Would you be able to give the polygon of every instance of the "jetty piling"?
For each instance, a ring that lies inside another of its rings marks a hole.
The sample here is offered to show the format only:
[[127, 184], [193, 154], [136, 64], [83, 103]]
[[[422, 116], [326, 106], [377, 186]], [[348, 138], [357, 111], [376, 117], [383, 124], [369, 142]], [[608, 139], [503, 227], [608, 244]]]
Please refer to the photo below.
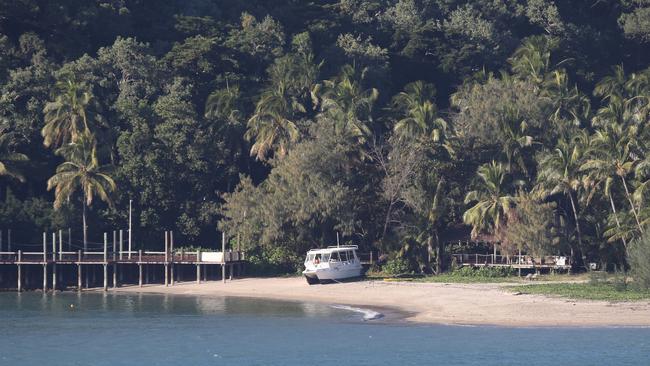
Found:
[[[187, 252], [184, 248], [176, 249], [173, 230], [164, 231], [163, 251], [148, 251], [141, 249], [131, 252], [124, 250], [124, 230], [112, 230], [112, 243], [109, 242], [109, 231], [103, 233], [103, 243], [88, 242], [86, 250], [74, 248], [69, 230], [67, 249], [64, 243], [63, 230], [59, 229], [42, 233], [42, 244], [20, 244], [16, 252], [7, 251], [9, 242], [9, 230], [5, 228], [0, 231], [0, 276], [3, 276], [0, 285], [6, 289], [22, 291], [36, 287], [45, 292], [50, 290], [57, 291], [73, 286], [78, 291], [95, 286], [107, 291], [109, 287], [118, 288], [121, 284], [136, 283], [140, 286], [151, 283], [163, 283], [167, 286], [172, 286], [192, 275], [188, 271], [195, 265], [197, 283], [219, 279], [218, 266], [221, 270], [221, 281], [235, 278], [235, 269], [241, 268], [244, 258], [243, 254], [227, 248], [226, 237], [223, 233], [221, 251], [207, 252], [199, 249], [195, 252]], [[1, 271], [8, 266], [16, 266], [16, 278], [4, 276], [7, 271]], [[41, 246], [40, 250], [26, 249], [22, 246]], [[39, 285], [40, 271], [34, 268], [42, 269], [42, 281]], [[76, 283], [73, 282], [76, 271]], [[134, 266], [138, 267], [137, 274]]]

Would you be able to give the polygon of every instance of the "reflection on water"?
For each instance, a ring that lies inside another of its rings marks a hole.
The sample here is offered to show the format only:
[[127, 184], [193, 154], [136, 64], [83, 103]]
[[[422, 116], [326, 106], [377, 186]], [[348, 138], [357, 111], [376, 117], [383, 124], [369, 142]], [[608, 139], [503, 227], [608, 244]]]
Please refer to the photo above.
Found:
[[0, 293], [0, 365], [162, 365], [295, 365], [316, 362], [320, 365], [517, 365], [545, 365], [556, 363], [571, 365], [593, 364], [602, 365], [650, 365], [650, 329], [632, 328], [577, 329], [518, 329], [491, 327], [418, 326], [374, 321], [364, 322], [361, 314], [317, 304], [224, 297], [202, 297], [140, 294], [62, 293], [54, 296], [37, 293]]

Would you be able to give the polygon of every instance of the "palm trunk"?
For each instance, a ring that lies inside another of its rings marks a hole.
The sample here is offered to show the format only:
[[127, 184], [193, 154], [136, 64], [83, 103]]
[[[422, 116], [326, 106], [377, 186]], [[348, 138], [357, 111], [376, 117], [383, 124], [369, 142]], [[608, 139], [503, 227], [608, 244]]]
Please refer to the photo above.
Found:
[[86, 203], [84, 199], [83, 202], [83, 209], [82, 213], [83, 221], [83, 238], [84, 252], [87, 252], [87, 232], [86, 213]]
[[444, 254], [444, 244], [441, 242], [437, 231], [435, 232], [436, 244], [437, 242], [436, 251], [436, 266], [437, 274], [442, 274], [444, 270], [444, 264], [443, 260]]
[[584, 253], [582, 242], [582, 236], [577, 211], [572, 193], [569, 193], [570, 200], [575, 221], [578, 238], [578, 244], [581, 255], [581, 257], [583, 261], [583, 265], [587, 270], [588, 268], [586, 261], [586, 257]]
[[642, 234], [644, 231], [640, 223], [639, 219], [638, 214], [631, 198], [626, 182], [625, 178], [622, 176], [620, 176], [625, 190], [626, 196], [629, 202], [634, 216], [639, 229]]
[[430, 268], [431, 265], [433, 248], [433, 237], [434, 236], [430, 235], [429, 236], [427, 239], [427, 264]]
[[[620, 233], [621, 228], [619, 220], [617, 216], [617, 213], [616, 208], [610, 192], [608, 195], [610, 202], [610, 203], [617, 227]], [[628, 249], [627, 244], [625, 237], [621, 237], [626, 253]]]

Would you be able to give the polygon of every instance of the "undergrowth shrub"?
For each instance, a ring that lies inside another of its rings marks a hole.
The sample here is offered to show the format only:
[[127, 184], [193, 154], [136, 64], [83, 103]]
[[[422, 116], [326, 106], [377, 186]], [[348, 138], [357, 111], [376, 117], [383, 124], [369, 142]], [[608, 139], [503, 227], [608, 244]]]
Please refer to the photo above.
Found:
[[516, 275], [516, 269], [509, 267], [475, 267], [465, 266], [453, 270], [451, 273], [452, 276], [461, 277], [473, 277], [496, 278], [500, 278], [512, 276]]
[[628, 261], [634, 281], [634, 284], [644, 289], [650, 289], [650, 233], [646, 232], [640, 238], [632, 242], [630, 245], [628, 253]]

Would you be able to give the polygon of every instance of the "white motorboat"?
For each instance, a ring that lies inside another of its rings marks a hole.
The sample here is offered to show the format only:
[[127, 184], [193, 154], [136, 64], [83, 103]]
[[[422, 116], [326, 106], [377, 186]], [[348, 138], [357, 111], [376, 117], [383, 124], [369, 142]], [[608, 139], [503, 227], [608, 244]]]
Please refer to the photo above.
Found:
[[313, 249], [308, 251], [304, 264], [306, 269], [302, 272], [310, 285], [319, 283], [323, 281], [335, 281], [349, 278], [360, 277], [363, 273], [363, 268], [356, 252], [358, 248], [356, 245], [343, 245], [341, 246], [331, 246], [325, 249]]

